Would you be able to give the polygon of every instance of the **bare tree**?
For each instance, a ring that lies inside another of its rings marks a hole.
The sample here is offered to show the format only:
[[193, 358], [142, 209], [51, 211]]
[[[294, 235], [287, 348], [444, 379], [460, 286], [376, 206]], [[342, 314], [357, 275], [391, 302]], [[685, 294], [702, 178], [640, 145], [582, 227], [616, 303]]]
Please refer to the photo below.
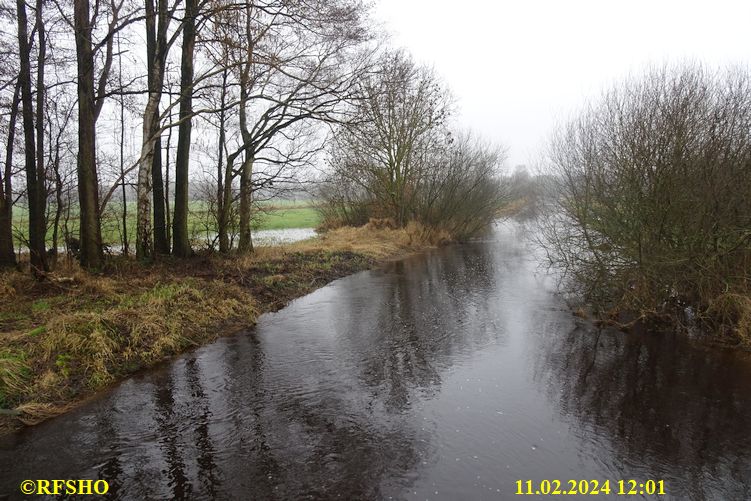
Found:
[[[188, 233], [188, 208], [189, 188], [188, 183], [193, 109], [192, 108], [194, 68], [194, 56], [196, 37], [196, 28], [197, 4], [196, 0], [186, 0], [183, 27], [183, 35], [181, 59], [180, 105], [179, 116], [180, 120], [175, 171], [175, 197], [173, 227], [173, 253], [178, 256], [186, 257], [192, 253]], [[223, 108], [219, 113], [224, 113]]]
[[[161, 134], [159, 106], [163, 90], [167, 56], [170, 48], [176, 37], [176, 33], [168, 37], [170, 23], [180, 2], [176, 0], [171, 6], [168, 0], [157, 0], [156, 5], [153, 0], [146, 0], [146, 13], [147, 41], [149, 58], [148, 77], [148, 97], [143, 116], [143, 135], [141, 155], [139, 161], [137, 192], [137, 230], [136, 255], [142, 259], [148, 259], [152, 257], [154, 249], [152, 219], [152, 197], [155, 156], [161, 157], [161, 144], [159, 140]], [[163, 215], [164, 201], [161, 196], [159, 212]], [[165, 220], [160, 219], [161, 231], [164, 231]], [[166, 235], [160, 235], [160, 241], [163, 237], [166, 243]], [[161, 168], [161, 159], [157, 165]], [[161, 191], [161, 175], [159, 181]]]
[[[192, 129], [198, 123], [214, 126], [219, 134], [201, 139], [218, 143], [216, 203], [221, 249], [227, 251], [228, 220], [238, 219], [240, 249], [252, 250], [251, 223], [256, 194], [266, 197], [290, 188], [304, 166], [310, 165], [321, 150], [326, 130], [319, 125], [336, 123], [351, 109], [344, 105], [354, 94], [358, 78], [367, 66], [367, 57], [359, 57], [362, 46], [372, 38], [363, 21], [368, 8], [357, 0], [268, 0], [236, 3], [219, 0], [147, 0], [137, 5], [129, 0], [75, 0], [69, 4], [38, 0], [15, 3], [15, 9], [2, 7], [17, 17], [18, 33], [2, 34], [3, 39], [12, 37], [20, 64], [9, 78], [3, 61], [2, 103], [12, 121], [8, 129], [4, 172], [0, 173], [0, 245], [4, 263], [14, 264], [11, 210], [17, 200], [28, 201], [30, 211], [29, 246], [34, 267], [45, 271], [45, 239], [49, 225], [54, 253], [61, 238], [74, 244], [84, 268], [101, 269], [104, 264], [102, 232], [109, 238], [111, 222], [103, 210], [114, 194], [123, 196], [123, 211], [117, 215], [117, 227], [122, 229], [124, 249], [129, 247], [126, 176], [137, 168], [136, 255], [144, 259], [169, 250], [168, 236], [174, 237], [174, 254], [184, 256], [191, 254], [188, 226], [189, 179], [195, 164], [208, 155], [202, 150], [191, 155]], [[124, 56], [119, 41], [132, 35], [139, 20], [146, 20], [146, 64], [131, 65], [133, 72], [125, 82], [121, 73], [111, 78], [112, 64]], [[174, 215], [170, 222], [169, 186], [164, 186], [161, 137], [166, 130], [178, 131]], [[143, 109], [139, 156], [128, 160], [125, 146], [127, 131], [133, 129], [125, 114], [125, 98]], [[182, 37], [179, 97], [164, 104], [165, 82], [176, 78], [176, 56], [169, 51], [177, 39]], [[13, 154], [20, 146], [15, 121], [23, 122], [25, 166], [23, 173], [13, 163]], [[80, 242], [69, 234], [68, 217], [79, 213]], [[68, 158], [76, 154], [76, 183], [71, 183]], [[12, 174], [26, 181], [26, 189], [13, 192]], [[108, 152], [114, 141], [120, 145], [119, 161]], [[117, 105], [104, 105], [108, 97], [119, 96], [119, 129]], [[77, 189], [78, 203], [68, 203], [69, 189]], [[75, 85], [77, 102], [62, 99]], [[100, 199], [100, 180], [110, 185]], [[72, 130], [77, 131], [77, 147], [71, 147]], [[25, 16], [30, 7], [36, 13], [33, 22]], [[96, 128], [100, 114], [110, 119]], [[16, 230], [15, 238], [26, 239], [25, 232]], [[13, 86], [18, 88], [16, 97], [9, 99]], [[172, 236], [166, 227], [173, 223]]]
[[[342, 112], [342, 104], [353, 95], [356, 82], [366, 67], [367, 58], [359, 59], [357, 49], [371, 36], [362, 26], [363, 6], [357, 3], [319, 2], [271, 2], [245, 3], [238, 14], [242, 20], [223, 40], [229, 46], [228, 57], [239, 92], [238, 115], [239, 136], [237, 144], [226, 156], [223, 199], [220, 208], [219, 238], [221, 251], [228, 250], [224, 223], [233, 203], [233, 178], [239, 178], [240, 233], [238, 248], [241, 252], [252, 251], [251, 226], [252, 193], [284, 178], [284, 169], [271, 167], [269, 176], [258, 172], [261, 166], [290, 166], [309, 160], [309, 153], [298, 148], [286, 149], [279, 144], [280, 140], [287, 141], [302, 133], [305, 123], [338, 121]], [[313, 144], [311, 148], [316, 151], [321, 147]]]
[[29, 210], [29, 246], [32, 270], [47, 271], [45, 241], [45, 206], [44, 171], [39, 173], [36, 155], [34, 112], [32, 101], [31, 72], [31, 46], [28, 32], [25, 0], [17, 0], [18, 35], [20, 61], [19, 84], [21, 91], [21, 96], [24, 136], [25, 160], [25, 169]]
[[337, 136], [334, 151], [339, 173], [359, 185], [375, 198], [375, 202], [384, 212], [383, 217], [391, 217], [400, 227], [413, 218], [416, 186], [421, 178], [422, 170], [427, 164], [425, 156], [435, 148], [440, 148], [446, 132], [443, 128], [449, 115], [450, 99], [432, 71], [414, 64], [404, 52], [394, 52], [383, 55], [376, 71], [360, 83], [355, 115], [359, 118], [341, 129]]
[[[60, 241], [61, 222], [68, 205], [66, 199], [70, 197], [68, 192], [71, 188], [71, 178], [75, 176], [64, 165], [69, 157], [67, 152], [72, 151], [73, 135], [68, 127], [73, 118], [75, 107], [75, 100], [68, 98], [67, 92], [64, 90], [51, 96], [47, 92], [47, 97], [49, 101], [46, 111], [46, 118], [49, 149], [48, 156], [48, 177], [52, 178], [54, 195], [49, 205], [54, 206], [54, 214], [51, 218], [50, 225], [52, 229], [52, 244], [48, 253], [56, 262]], [[63, 238], [68, 240], [70, 236], [63, 232]]]
[[12, 223], [12, 208], [13, 202], [12, 179], [12, 172], [15, 132], [18, 110], [20, 102], [20, 80], [16, 79], [9, 117], [7, 140], [6, 144], [4, 168], [0, 175], [0, 267], [14, 267], [16, 263], [13, 244]]
[[340, 126], [329, 149], [330, 168], [319, 192], [325, 202], [322, 209], [325, 227], [365, 224], [371, 218], [383, 219], [398, 227], [417, 221], [432, 235], [446, 234], [455, 239], [464, 239], [483, 231], [497, 217], [499, 209], [508, 201], [507, 185], [500, 171], [505, 156], [503, 150], [475, 138], [470, 133], [454, 132], [448, 125], [451, 100], [448, 92], [429, 69], [415, 65], [404, 52], [386, 52], [373, 72], [361, 81], [357, 99], [354, 105], [355, 119]]
[[[103, 108], [107, 94], [106, 90], [114, 57], [113, 50], [115, 34], [135, 20], [133, 12], [121, 15], [126, 0], [112, 0], [107, 4], [96, 1], [96, 8], [92, 11], [88, 0], [74, 0], [73, 9], [73, 23], [76, 45], [77, 72], [79, 149], [78, 154], [78, 187], [80, 218], [80, 262], [85, 267], [94, 269], [102, 267], [103, 261], [99, 197], [99, 182], [96, 164], [96, 122]], [[94, 43], [92, 38], [100, 15], [109, 13], [109, 23], [101, 41]], [[103, 63], [98, 75], [95, 75], [94, 55], [104, 48]]]
[[96, 164], [96, 109], [94, 89], [94, 51], [92, 45], [92, 21], [90, 13], [90, 5], [88, 0], [74, 0], [74, 21], [76, 38], [78, 77], [78, 154], [78, 184], [80, 219], [80, 258], [82, 266], [95, 269], [102, 267], [101, 229], [99, 215], [98, 188], [98, 178]]

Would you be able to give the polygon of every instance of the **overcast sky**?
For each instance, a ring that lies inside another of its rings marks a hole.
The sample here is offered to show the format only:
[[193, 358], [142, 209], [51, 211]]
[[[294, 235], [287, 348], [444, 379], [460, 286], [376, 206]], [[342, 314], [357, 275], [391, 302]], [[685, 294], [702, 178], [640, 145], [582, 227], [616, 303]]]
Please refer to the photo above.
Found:
[[534, 164], [542, 145], [555, 125], [570, 116], [589, 97], [596, 97], [605, 86], [652, 63], [674, 62], [689, 59], [717, 66], [733, 63], [749, 64], [751, 60], [751, 0], [720, 1], [652, 0], [518, 0], [514, 1], [470, 0], [377, 0], [376, 17], [392, 36], [392, 44], [409, 50], [417, 61], [432, 65], [452, 90], [460, 112], [460, 122], [487, 138], [501, 143], [510, 149], [507, 165]]

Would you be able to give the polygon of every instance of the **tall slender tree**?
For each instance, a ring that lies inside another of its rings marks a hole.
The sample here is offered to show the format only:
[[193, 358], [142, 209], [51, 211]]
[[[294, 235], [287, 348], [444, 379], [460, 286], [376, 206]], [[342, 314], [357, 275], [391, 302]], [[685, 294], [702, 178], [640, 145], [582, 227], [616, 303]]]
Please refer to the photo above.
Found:
[[[137, 189], [137, 218], [136, 253], [140, 259], [152, 259], [154, 251], [154, 229], [152, 225], [152, 195], [155, 180], [159, 182], [159, 192], [155, 201], [160, 207], [156, 210], [160, 215], [159, 223], [161, 232], [165, 231], [164, 202], [161, 173], [160, 104], [163, 89], [167, 55], [175, 37], [167, 38], [170, 23], [181, 0], [176, 0], [171, 6], [167, 0], [145, 0], [146, 14], [148, 73], [148, 96], [143, 115], [143, 135], [141, 153], [139, 163]], [[157, 250], [161, 252], [166, 246], [166, 233], [160, 235]], [[155, 179], [154, 172], [155, 166], [160, 170]], [[159, 156], [159, 161], [154, 157]]]
[[103, 261], [98, 194], [99, 185], [96, 164], [96, 107], [94, 85], [94, 53], [92, 45], [92, 25], [89, 0], [74, 0], [74, 26], [77, 58], [78, 124], [78, 158], [77, 162], [80, 221], [80, 259], [82, 266], [92, 269], [101, 268]]
[[[121, 179], [122, 210], [121, 214], [122, 222], [122, 252], [124, 256], [128, 256], [129, 252], [128, 227], [127, 223], [128, 219], [128, 214], [126, 190], [125, 167], [125, 96], [120, 95], [119, 104], [120, 131], [119, 140], [119, 171]], [[122, 57], [118, 57], [118, 81], [119, 85], [123, 86], [122, 61]], [[121, 53], [121, 41], [118, 33], [117, 40], [117, 47], [118, 53]]]
[[[146, 0], [147, 58], [147, 76], [149, 91], [154, 91], [156, 87], [162, 85], [166, 68], [167, 44], [167, 29], [169, 21], [166, 17], [166, 3], [160, 0], [155, 8], [153, 0]], [[154, 249], [157, 253], [164, 254], [169, 253], [169, 243], [166, 236], [165, 200], [162, 167], [162, 149], [159, 119], [153, 119], [151, 137], [153, 138], [154, 146], [151, 171], [153, 195], [153, 221]], [[153, 114], [159, 117], [159, 107], [158, 102]]]
[[34, 113], [31, 83], [31, 46], [28, 33], [26, 5], [24, 0], [17, 0], [18, 37], [20, 61], [19, 84], [21, 91], [21, 97], [24, 137], [25, 159], [25, 169], [29, 210], [29, 240], [30, 260], [33, 271], [47, 271], [45, 242], [44, 177], [39, 178], [37, 168]]
[[18, 78], [16, 81], [9, 118], [8, 131], [4, 169], [0, 174], [0, 268], [16, 266], [16, 262], [13, 244], [12, 227], [12, 162], [14, 147], [15, 132], [20, 96], [20, 87]]
[[[45, 78], [46, 54], [47, 48], [46, 31], [43, 16], [44, 0], [36, 0], [35, 17], [35, 30], [37, 34], [37, 63], [35, 124], [36, 134], [36, 170], [38, 187], [37, 198], [38, 209], [41, 213], [46, 215], [46, 189], [45, 182], [46, 178], [45, 155], [45, 103], [46, 99]], [[42, 241], [46, 240], [46, 217], [42, 217], [41, 221]], [[48, 267], [46, 261], [44, 267]]]
[[196, 0], [185, 0], [185, 18], [183, 22], [183, 38], [181, 60], [181, 84], [179, 117], [180, 121], [175, 170], [175, 197], [173, 227], [173, 253], [178, 256], [185, 257], [192, 253], [188, 235], [189, 161], [190, 154], [192, 123], [192, 108], [194, 65], [194, 54], [196, 35], [196, 19], [197, 11]]

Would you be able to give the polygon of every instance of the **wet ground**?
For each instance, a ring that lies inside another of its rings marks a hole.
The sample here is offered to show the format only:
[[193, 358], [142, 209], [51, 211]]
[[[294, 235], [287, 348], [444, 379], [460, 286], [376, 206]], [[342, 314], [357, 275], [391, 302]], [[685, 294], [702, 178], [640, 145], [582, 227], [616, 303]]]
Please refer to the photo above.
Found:
[[747, 354], [699, 347], [670, 336], [653, 334], [633, 335], [598, 330], [574, 317], [552, 292], [552, 284], [527, 246], [519, 226], [501, 226], [485, 241], [452, 246], [336, 281], [276, 313], [262, 316], [256, 329], [226, 338], [125, 382], [74, 412], [0, 439], [0, 494], [22, 498], [18, 486], [23, 479], [106, 479], [110, 485], [110, 499], [534, 499], [540, 496], [515, 496], [518, 481], [551, 479], [611, 481], [614, 499], [642, 499], [649, 495], [615, 496], [618, 480], [664, 480], [667, 499], [751, 499], [751, 360]]

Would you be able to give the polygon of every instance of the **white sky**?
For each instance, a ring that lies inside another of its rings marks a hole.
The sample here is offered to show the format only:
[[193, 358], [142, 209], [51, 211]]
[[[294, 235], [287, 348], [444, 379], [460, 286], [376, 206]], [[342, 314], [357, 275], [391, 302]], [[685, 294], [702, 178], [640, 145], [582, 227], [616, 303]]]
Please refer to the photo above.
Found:
[[508, 166], [536, 163], [541, 148], [555, 124], [567, 118], [581, 106], [587, 97], [596, 97], [605, 86], [652, 63], [660, 64], [688, 59], [714, 66], [751, 62], [751, 0], [719, 0], [702, 2], [682, 0], [519, 0], [513, 1], [452, 0], [376, 0], [376, 17], [392, 36], [392, 45], [408, 49], [417, 61], [433, 66], [451, 89], [457, 103], [460, 123], [509, 149]]

